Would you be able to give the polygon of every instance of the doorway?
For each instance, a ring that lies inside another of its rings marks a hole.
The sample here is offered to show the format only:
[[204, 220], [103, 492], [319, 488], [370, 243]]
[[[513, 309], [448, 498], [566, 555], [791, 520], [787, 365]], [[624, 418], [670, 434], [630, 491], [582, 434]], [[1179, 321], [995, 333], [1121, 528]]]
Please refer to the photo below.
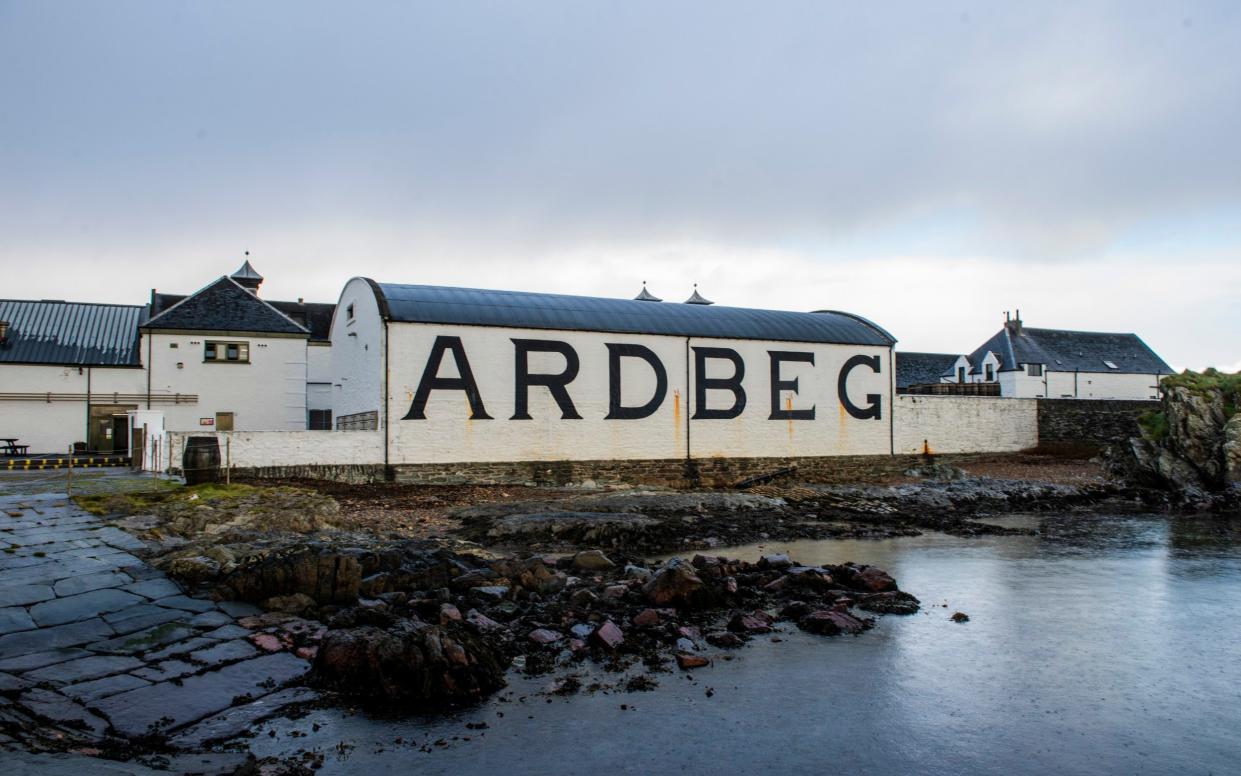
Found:
[[88, 451], [107, 454], [118, 452], [124, 454], [129, 451], [129, 422], [127, 410], [137, 409], [137, 405], [91, 405], [89, 409], [89, 417], [86, 442]]

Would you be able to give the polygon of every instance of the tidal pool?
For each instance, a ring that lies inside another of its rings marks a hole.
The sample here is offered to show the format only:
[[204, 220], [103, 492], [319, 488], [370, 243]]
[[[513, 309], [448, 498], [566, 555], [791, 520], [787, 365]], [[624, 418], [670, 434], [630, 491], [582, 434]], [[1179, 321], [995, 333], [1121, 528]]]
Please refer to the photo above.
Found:
[[[660, 686], [652, 692], [584, 694], [547, 701], [548, 677], [529, 679], [513, 673], [508, 691], [478, 707], [449, 717], [382, 718], [338, 710], [317, 710], [302, 719], [261, 725], [250, 745], [259, 757], [314, 749], [327, 754], [322, 773], [535, 774], [586, 773], [752, 773], [779, 766], [805, 773], [932, 774], [1238, 773], [1241, 765], [1241, 519], [1074, 515], [1059, 517], [1008, 517], [999, 522], [1042, 526], [1042, 535], [964, 539], [935, 534], [893, 540], [792, 542], [716, 550], [712, 553], [745, 558], [782, 550], [801, 563], [863, 562], [881, 566], [924, 602], [919, 615], [880, 617], [878, 627], [858, 637], [816, 638], [786, 623], [774, 642], [761, 638], [706, 670], [658, 674]], [[955, 610], [969, 614], [968, 624], [949, 621]]]

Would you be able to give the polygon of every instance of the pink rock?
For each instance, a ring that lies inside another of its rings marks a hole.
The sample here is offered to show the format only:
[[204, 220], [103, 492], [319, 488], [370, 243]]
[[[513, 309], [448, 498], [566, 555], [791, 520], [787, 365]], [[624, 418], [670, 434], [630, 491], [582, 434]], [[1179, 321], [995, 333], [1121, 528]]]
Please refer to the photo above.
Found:
[[278, 652], [282, 650], [284, 646], [279, 638], [274, 635], [265, 633], [251, 635], [250, 639], [257, 647], [267, 652]]
[[600, 625], [591, 635], [591, 641], [595, 644], [610, 650], [615, 649], [624, 641], [623, 631], [609, 620]]
[[676, 659], [679, 667], [683, 670], [708, 666], [711, 662], [706, 658], [701, 656], [683, 653], [678, 653]]
[[300, 647], [294, 652], [299, 657], [309, 661], [313, 661], [317, 655], [318, 651], [318, 647]]
[[563, 638], [562, 634], [548, 629], [539, 628], [530, 632], [528, 638], [535, 643], [543, 645], [551, 644]]
[[441, 625], [451, 621], [458, 622], [462, 621], [462, 615], [458, 608], [454, 605], [450, 603], [443, 603], [440, 608], [440, 619]]
[[634, 617], [632, 621], [635, 626], [649, 626], [658, 625], [661, 620], [659, 613], [655, 610], [649, 608], [644, 610]]

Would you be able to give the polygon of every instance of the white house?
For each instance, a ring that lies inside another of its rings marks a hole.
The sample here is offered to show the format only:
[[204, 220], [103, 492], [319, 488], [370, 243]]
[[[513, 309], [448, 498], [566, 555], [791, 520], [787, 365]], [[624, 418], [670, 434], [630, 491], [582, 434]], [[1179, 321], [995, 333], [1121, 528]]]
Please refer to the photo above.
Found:
[[890, 454], [892, 445], [893, 339], [885, 330], [857, 316], [831, 311], [804, 313], [713, 306], [695, 294], [687, 304], [662, 303], [647, 293], [635, 300], [379, 283], [355, 277], [344, 287], [331, 328], [335, 419], [338, 429], [382, 428], [385, 464], [508, 461], [575, 461]]
[[166, 429], [176, 431], [197, 429], [226, 431], [301, 430], [307, 429], [308, 361], [309, 330], [258, 296], [257, 291], [262, 279], [247, 263], [236, 274], [218, 279], [200, 290], [155, 313], [142, 326], [142, 357], [151, 392], [198, 394], [196, 405], [166, 407]]
[[1018, 313], [1016, 318], [1006, 318], [1004, 327], [969, 355], [959, 357], [941, 378], [945, 382], [998, 383], [1003, 397], [1030, 398], [1129, 399], [1139, 400], [1157, 399], [1159, 378], [1173, 373], [1172, 369], [1135, 334], [1094, 332], [1031, 328], [1023, 325]]

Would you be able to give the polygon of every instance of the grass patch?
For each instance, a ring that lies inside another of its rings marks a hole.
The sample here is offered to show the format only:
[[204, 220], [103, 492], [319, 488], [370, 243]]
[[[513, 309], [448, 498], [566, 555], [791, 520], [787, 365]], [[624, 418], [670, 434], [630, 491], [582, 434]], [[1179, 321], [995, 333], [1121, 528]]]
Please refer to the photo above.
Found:
[[208, 483], [192, 486], [185, 486], [169, 480], [148, 480], [146, 489], [76, 495], [72, 498], [79, 507], [94, 515], [139, 514], [156, 511], [162, 506], [175, 503], [220, 505], [225, 502], [235, 501], [251, 495], [257, 490], [253, 486], [237, 484]]
[[1192, 392], [1202, 394], [1218, 391], [1222, 396], [1226, 418], [1231, 418], [1236, 414], [1241, 403], [1241, 373], [1229, 374], [1210, 368], [1200, 373], [1187, 370], [1177, 375], [1173, 375], [1163, 379], [1162, 384], [1169, 388], [1185, 388]]

